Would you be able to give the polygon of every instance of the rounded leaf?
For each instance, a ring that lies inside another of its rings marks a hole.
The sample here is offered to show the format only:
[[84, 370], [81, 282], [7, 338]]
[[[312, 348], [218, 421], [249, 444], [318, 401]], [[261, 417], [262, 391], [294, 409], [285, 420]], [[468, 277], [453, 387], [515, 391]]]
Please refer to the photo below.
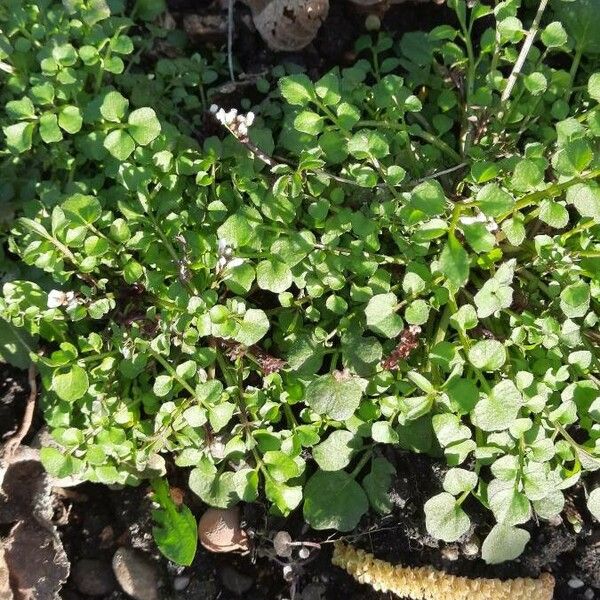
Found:
[[55, 370], [52, 377], [52, 388], [59, 398], [68, 402], [73, 402], [83, 397], [89, 388], [89, 381], [87, 373], [83, 368], [78, 365], [73, 365], [67, 370]]

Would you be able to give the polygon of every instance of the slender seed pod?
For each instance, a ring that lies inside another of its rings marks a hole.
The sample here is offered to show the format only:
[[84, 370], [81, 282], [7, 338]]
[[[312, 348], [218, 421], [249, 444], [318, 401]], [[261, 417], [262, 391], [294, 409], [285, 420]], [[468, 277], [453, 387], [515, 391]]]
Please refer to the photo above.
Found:
[[344, 569], [358, 581], [370, 585], [377, 591], [390, 592], [400, 597], [417, 600], [553, 600], [554, 580], [552, 575], [544, 573], [538, 579], [522, 578], [507, 580], [477, 578], [473, 579], [451, 575], [428, 566], [424, 567], [407, 567], [397, 566], [378, 559], [369, 553], [338, 541], [334, 547], [333, 564]]

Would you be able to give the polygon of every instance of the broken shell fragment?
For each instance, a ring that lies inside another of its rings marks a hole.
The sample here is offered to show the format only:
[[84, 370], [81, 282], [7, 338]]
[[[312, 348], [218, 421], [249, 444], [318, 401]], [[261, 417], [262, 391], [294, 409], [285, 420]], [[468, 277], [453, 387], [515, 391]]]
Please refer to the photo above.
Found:
[[271, 49], [279, 51], [294, 51], [302, 49], [314, 39], [321, 25], [328, 15], [329, 7], [329, 0], [245, 0], [246, 4], [250, 7], [255, 27]]
[[208, 550], [212, 552], [248, 552], [250, 548], [250, 542], [245, 530], [240, 527], [240, 514], [239, 507], [234, 507], [229, 509], [222, 509], [210, 508], [206, 510], [200, 519], [198, 526], [198, 534], [201, 544]]

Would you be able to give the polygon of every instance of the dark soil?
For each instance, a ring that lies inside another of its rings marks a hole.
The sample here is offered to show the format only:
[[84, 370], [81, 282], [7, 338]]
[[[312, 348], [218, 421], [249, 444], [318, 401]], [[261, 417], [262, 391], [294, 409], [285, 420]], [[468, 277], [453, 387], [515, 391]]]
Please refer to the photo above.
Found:
[[[25, 407], [29, 394], [29, 390], [26, 372], [11, 367], [0, 362], [0, 444], [5, 441], [17, 431], [21, 423]], [[32, 430], [34, 431], [41, 425], [41, 420], [38, 414], [35, 414]], [[31, 431], [25, 439], [25, 444], [32, 436]]]
[[[161, 600], [274, 600], [293, 597], [303, 600], [380, 600], [391, 597], [361, 585], [330, 563], [332, 549], [328, 533], [307, 530], [298, 511], [288, 519], [269, 517], [260, 503], [244, 507], [243, 518], [248, 531], [254, 538], [254, 550], [249, 556], [212, 554], [200, 547], [193, 565], [188, 568], [177, 567], [162, 557], [153, 542], [149, 491], [147, 487], [115, 489], [93, 484], [86, 484], [57, 492], [57, 516], [60, 520], [59, 531], [71, 564], [72, 575], [62, 592], [63, 600], [124, 600], [128, 599], [111, 575], [111, 558], [119, 546], [130, 546], [142, 551], [153, 561], [161, 579]], [[386, 457], [396, 465], [397, 475], [391, 492], [394, 508], [391, 515], [365, 517], [356, 531], [345, 537], [349, 541], [394, 564], [411, 565], [430, 565], [453, 574], [474, 577], [535, 577], [545, 571], [551, 572], [558, 581], [554, 600], [586, 600], [600, 596], [600, 529], [589, 526], [582, 485], [571, 489], [562, 520], [554, 524], [532, 522], [527, 525], [532, 537], [524, 554], [516, 561], [494, 566], [485, 565], [477, 556], [469, 556], [468, 548], [478, 545], [492, 525], [488, 514], [474, 505], [466, 507], [474, 523], [474, 530], [457, 544], [440, 544], [425, 532], [422, 504], [439, 490], [445, 466], [430, 457], [389, 450]], [[5, 438], [17, 428], [28, 393], [25, 373], [0, 364], [0, 436]], [[296, 540], [321, 542], [321, 550], [313, 550], [307, 561], [294, 560], [291, 580], [284, 580], [283, 569], [286, 559], [276, 559], [270, 539], [279, 530], [287, 531]], [[169, 479], [175, 481], [186, 504], [199, 516], [205, 508], [193, 494], [184, 492], [186, 472], [174, 472]], [[94, 596], [82, 594], [80, 588], [97, 578], [107, 593]], [[576, 534], [569, 521], [583, 522], [582, 530]], [[568, 584], [578, 578], [584, 584], [576, 590]]]
[[[266, 517], [260, 505], [246, 506], [244, 517], [250, 532], [254, 534], [256, 551], [247, 556], [210, 554], [201, 547], [192, 567], [181, 569], [161, 558], [152, 541], [149, 501], [145, 487], [110, 490], [102, 486], [86, 484], [70, 491], [70, 497], [62, 500], [70, 509], [69, 523], [61, 529], [61, 537], [73, 566], [83, 559], [94, 559], [108, 567], [113, 553], [120, 545], [132, 546], [147, 552], [156, 562], [163, 584], [161, 598], [172, 600], [234, 600], [242, 597], [247, 600], [273, 600], [291, 597], [291, 585], [295, 586], [296, 598], [323, 600], [380, 600], [391, 597], [357, 583], [341, 570], [331, 566], [331, 545], [326, 534], [305, 530], [299, 514], [285, 520]], [[450, 573], [462, 576], [511, 578], [521, 576], [537, 577], [543, 571], [551, 572], [557, 580], [555, 600], [583, 600], [589, 597], [591, 587], [596, 586], [596, 598], [600, 593], [600, 532], [585, 526], [578, 535], [565, 520], [556, 524], [529, 524], [532, 540], [520, 560], [489, 567], [480, 558], [464, 556], [469, 542], [476, 542], [492, 525], [480, 519], [474, 536], [462, 543], [441, 545], [425, 533], [422, 506], [425, 500], [440, 489], [441, 465], [426, 456], [396, 454], [387, 458], [394, 458], [398, 475], [391, 493], [395, 507], [392, 514], [382, 518], [373, 516], [364, 519], [358, 530], [346, 538], [351, 542], [394, 564], [413, 565], [430, 565]], [[323, 541], [321, 549], [313, 552], [311, 561], [299, 567], [292, 583], [284, 581], [282, 565], [273, 558], [270, 537], [279, 530], [288, 531], [295, 540]], [[93, 598], [79, 593], [76, 580], [70, 579], [64, 591], [64, 600], [87, 600]], [[575, 488], [570, 499], [571, 515], [583, 508], [583, 496], [581, 488]], [[107, 600], [123, 600], [127, 598], [113, 581], [114, 592], [101, 597]], [[187, 496], [185, 501], [200, 515], [204, 507]], [[568, 585], [575, 576], [585, 584], [575, 590]], [[182, 581], [189, 582], [184, 590], [176, 591], [175, 586]], [[477, 511], [468, 510], [477, 522]], [[231, 589], [245, 590], [238, 594]]]

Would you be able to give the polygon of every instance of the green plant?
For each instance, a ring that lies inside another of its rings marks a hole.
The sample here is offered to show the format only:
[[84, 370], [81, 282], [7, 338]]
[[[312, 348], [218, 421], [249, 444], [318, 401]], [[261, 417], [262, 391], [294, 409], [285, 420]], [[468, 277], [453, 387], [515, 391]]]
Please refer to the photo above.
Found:
[[[33, 18], [15, 24], [12, 10], [3, 43], [8, 95], [2, 124], [8, 149], [1, 155], [20, 204], [8, 247], [23, 262], [23, 277], [5, 282], [0, 313], [29, 348], [42, 376], [44, 414], [59, 448], [44, 448], [41, 459], [51, 473], [107, 483], [134, 483], [164, 475], [166, 457], [189, 471], [189, 487], [208, 505], [223, 507], [262, 496], [283, 516], [301, 505], [310, 526], [350, 531], [370, 507], [382, 513], [391, 509], [387, 492], [395, 469], [379, 450], [384, 443], [445, 457], [449, 465], [443, 491], [425, 504], [427, 527], [439, 539], [455, 541], [471, 528], [464, 502], [472, 497], [491, 510], [499, 524], [489, 536], [513, 535], [526, 544], [529, 533], [517, 528], [532, 517], [551, 518], [563, 510], [563, 491], [600, 466], [597, 310], [600, 293], [600, 110], [600, 75], [587, 72], [586, 51], [558, 21], [548, 23], [512, 75], [526, 31], [518, 17], [519, 1], [511, 0], [489, 6], [453, 0], [460, 27], [442, 26], [428, 33], [409, 33], [396, 42], [384, 34], [358, 39], [356, 50], [364, 55], [353, 67], [329, 72], [315, 83], [299, 71], [281, 78], [276, 88], [246, 115], [214, 108], [202, 115], [179, 82], [180, 65], [166, 62], [154, 97], [134, 103], [135, 62], [119, 71], [111, 60], [114, 52], [135, 56], [126, 31], [134, 22], [104, 13], [92, 25], [86, 22], [102, 3], [83, 1], [72, 15], [60, 5], [29, 1], [22, 10], [37, 17], [40, 5], [65, 38], [40, 33], [38, 54], [20, 50], [20, 40], [34, 35]], [[200, 106], [212, 103], [208, 85], [221, 71], [198, 58], [190, 86], [202, 86]], [[212, 119], [225, 135], [197, 141], [193, 136]], [[477, 40], [472, 35], [477, 22], [490, 23]], [[38, 87], [53, 88], [56, 101], [48, 102]], [[598, 514], [594, 491], [589, 507]], [[554, 65], [573, 64], [569, 72]]]

